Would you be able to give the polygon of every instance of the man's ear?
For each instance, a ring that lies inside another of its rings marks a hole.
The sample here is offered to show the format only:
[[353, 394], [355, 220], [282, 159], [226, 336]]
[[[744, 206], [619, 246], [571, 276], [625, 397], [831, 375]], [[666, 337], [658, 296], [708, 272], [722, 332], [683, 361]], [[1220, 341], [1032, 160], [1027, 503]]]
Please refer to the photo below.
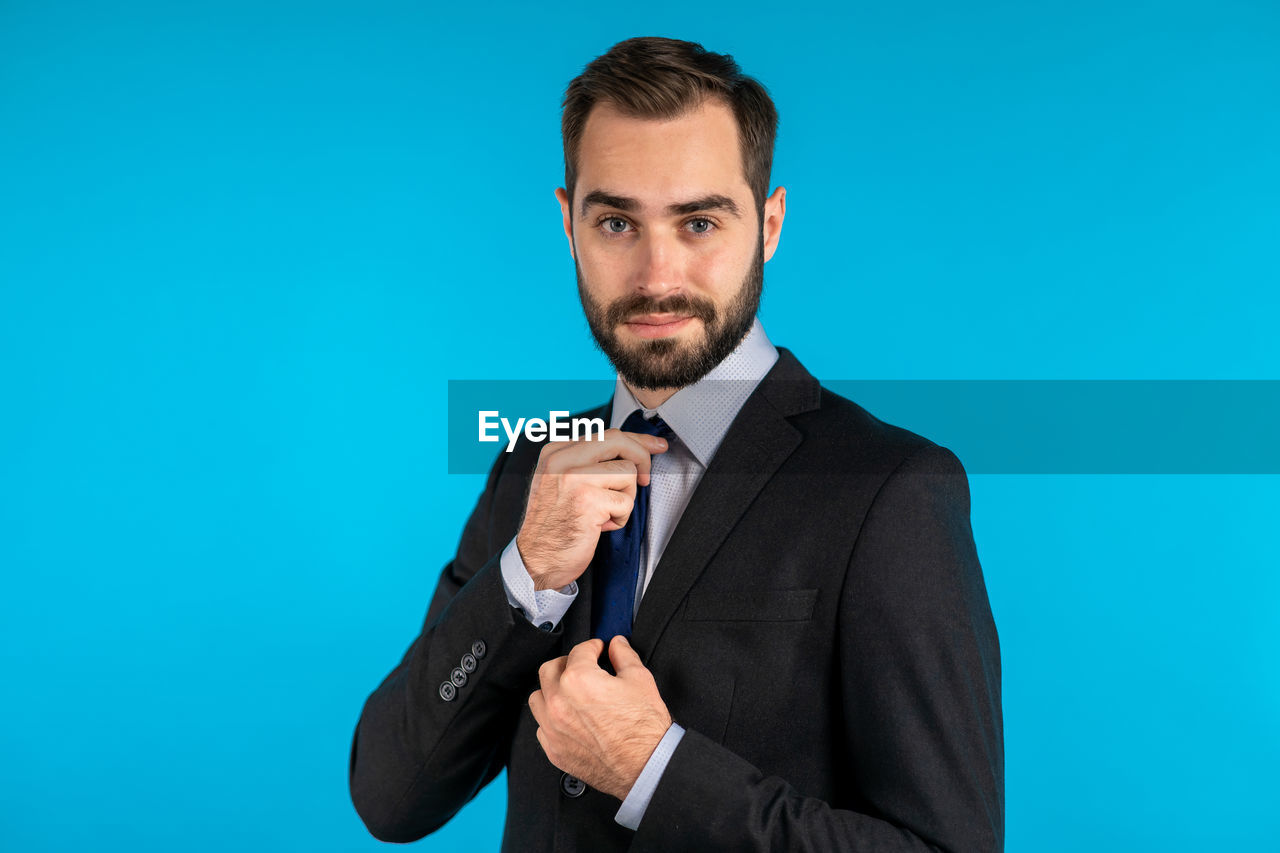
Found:
[[770, 260], [774, 253], [778, 244], [786, 209], [785, 197], [787, 192], [784, 187], [779, 186], [774, 190], [773, 194], [766, 199], [764, 206], [762, 227], [763, 249], [764, 261]]
[[569, 196], [564, 188], [557, 188], [555, 194], [560, 204], [562, 214], [563, 226], [566, 237], [568, 241], [571, 255], [576, 260], [574, 253], [574, 241], [573, 237], [571, 205]]

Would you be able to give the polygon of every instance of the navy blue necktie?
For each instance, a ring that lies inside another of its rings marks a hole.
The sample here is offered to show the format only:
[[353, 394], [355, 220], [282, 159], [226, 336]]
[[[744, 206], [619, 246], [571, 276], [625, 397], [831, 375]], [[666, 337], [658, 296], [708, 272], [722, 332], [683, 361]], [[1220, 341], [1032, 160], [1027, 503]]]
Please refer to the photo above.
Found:
[[[643, 541], [647, 523], [649, 486], [638, 486], [632, 512], [623, 528], [602, 534], [595, 556], [592, 604], [592, 638], [602, 638], [608, 643], [616, 634], [630, 638]], [[659, 416], [652, 421], [645, 420], [642, 410], [636, 409], [623, 423], [621, 430], [660, 436], [669, 440], [674, 434]]]

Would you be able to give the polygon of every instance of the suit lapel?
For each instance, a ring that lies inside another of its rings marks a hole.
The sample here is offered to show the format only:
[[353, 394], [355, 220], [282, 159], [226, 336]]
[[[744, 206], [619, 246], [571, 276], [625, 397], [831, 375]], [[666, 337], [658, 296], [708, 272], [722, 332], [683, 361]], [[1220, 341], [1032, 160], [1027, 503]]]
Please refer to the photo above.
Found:
[[[802, 441], [801, 434], [786, 417], [819, 407], [820, 385], [788, 350], [779, 346], [779, 358], [741, 408], [696, 489], [670, 538], [638, 609], [632, 635], [632, 644], [646, 663], [672, 615], [729, 533], [768, 481]], [[588, 638], [590, 613], [584, 618], [588, 626], [581, 639]]]

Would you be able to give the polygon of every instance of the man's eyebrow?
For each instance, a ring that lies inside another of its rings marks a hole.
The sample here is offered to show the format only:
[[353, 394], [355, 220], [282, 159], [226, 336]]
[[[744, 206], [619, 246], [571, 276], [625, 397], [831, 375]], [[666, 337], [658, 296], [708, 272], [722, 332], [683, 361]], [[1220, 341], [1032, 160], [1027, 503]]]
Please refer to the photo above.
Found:
[[597, 205], [611, 207], [628, 212], [633, 212], [639, 209], [639, 202], [632, 198], [614, 195], [603, 190], [594, 190], [584, 195], [581, 206], [581, 217], [586, 217], [588, 208], [592, 205]]
[[740, 217], [738, 207], [731, 198], [717, 194], [711, 194], [691, 201], [669, 205], [666, 211], [673, 215], [683, 215], [707, 211], [719, 210], [736, 217]]
[[[719, 210], [735, 217], [741, 216], [738, 206], [731, 198], [718, 194], [711, 194], [692, 200], [668, 205], [666, 209], [669, 215], [684, 215], [706, 211]], [[587, 193], [583, 198], [581, 206], [581, 216], [585, 218], [589, 207], [595, 205], [610, 207], [627, 212], [634, 212], [640, 209], [641, 205], [636, 199], [617, 195], [601, 190], [594, 190]]]

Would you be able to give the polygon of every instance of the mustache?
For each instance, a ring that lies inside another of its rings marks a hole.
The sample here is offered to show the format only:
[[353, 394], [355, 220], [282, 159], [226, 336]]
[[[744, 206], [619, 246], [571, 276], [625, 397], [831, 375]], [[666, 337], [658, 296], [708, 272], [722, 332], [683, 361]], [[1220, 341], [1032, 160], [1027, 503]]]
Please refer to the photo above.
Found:
[[636, 316], [652, 314], [674, 313], [696, 317], [709, 327], [716, 318], [716, 310], [713, 304], [706, 300], [692, 297], [688, 294], [680, 293], [661, 301], [639, 293], [634, 293], [617, 300], [609, 305], [605, 313], [606, 328], [612, 328]]

